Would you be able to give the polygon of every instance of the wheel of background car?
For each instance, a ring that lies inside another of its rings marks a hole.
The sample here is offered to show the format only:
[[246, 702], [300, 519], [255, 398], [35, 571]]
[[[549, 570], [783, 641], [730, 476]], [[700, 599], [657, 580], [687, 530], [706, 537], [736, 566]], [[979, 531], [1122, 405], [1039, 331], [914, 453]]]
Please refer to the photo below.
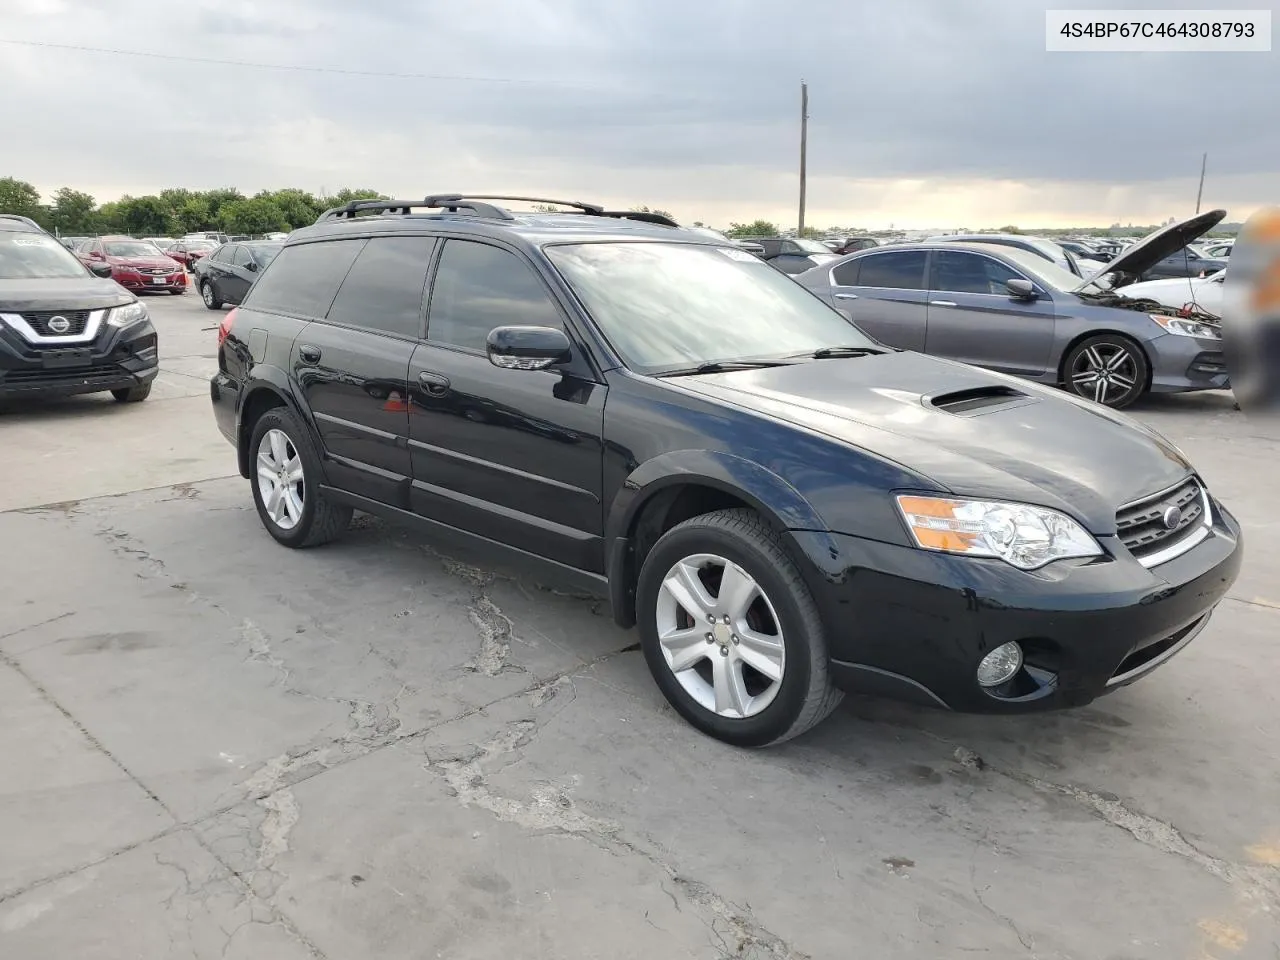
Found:
[[1118, 334], [1101, 334], [1084, 339], [1070, 351], [1064, 361], [1064, 381], [1067, 388], [1081, 397], [1117, 409], [1129, 406], [1146, 391], [1149, 377], [1149, 362], [1142, 348], [1132, 340]]
[[111, 391], [112, 396], [115, 401], [119, 403], [135, 403], [143, 401], [148, 397], [151, 391], [152, 385], [150, 382], [134, 387], [115, 390]]
[[280, 544], [295, 548], [321, 545], [334, 539], [348, 526], [352, 515], [351, 508], [333, 503], [318, 492], [315, 480], [321, 473], [318, 460], [295, 417], [282, 407], [266, 411], [255, 425], [250, 437], [251, 487], [255, 504], [264, 527]]
[[646, 662], [663, 695], [686, 720], [703, 732], [737, 746], [762, 746], [791, 739], [823, 720], [843, 698], [830, 679], [824, 630], [813, 598], [776, 532], [756, 512], [742, 509], [716, 512], [688, 520], [665, 533], [645, 558], [637, 586], [637, 618]]
[[203, 280], [200, 285], [200, 290], [203, 301], [206, 307], [211, 310], [218, 310], [223, 306], [223, 302], [218, 298], [211, 280]]

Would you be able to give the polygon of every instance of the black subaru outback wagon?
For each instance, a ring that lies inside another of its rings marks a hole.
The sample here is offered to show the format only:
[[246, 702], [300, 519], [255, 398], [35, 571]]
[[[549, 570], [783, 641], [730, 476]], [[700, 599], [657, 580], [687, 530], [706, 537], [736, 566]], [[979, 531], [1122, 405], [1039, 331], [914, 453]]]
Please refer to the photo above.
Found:
[[608, 597], [619, 625], [638, 625], [647, 665], [670, 703], [696, 727], [734, 744], [761, 745], [795, 736], [828, 715], [845, 689], [885, 694], [962, 711], [1012, 712], [1082, 704], [1143, 676], [1184, 648], [1202, 629], [1237, 575], [1242, 553], [1239, 527], [1177, 448], [1146, 427], [1104, 407], [1013, 378], [880, 345], [790, 279], [748, 253], [654, 215], [614, 213], [584, 203], [565, 213], [514, 213], [493, 197], [445, 195], [418, 201], [355, 201], [295, 233], [220, 328], [219, 370], [210, 385], [218, 425], [236, 449], [263, 524], [279, 543], [300, 548], [334, 539], [357, 509], [402, 521], [426, 532], [530, 559]]
[[144, 401], [158, 372], [157, 334], [144, 305], [110, 278], [110, 268], [103, 264], [101, 275], [91, 271], [61, 244], [28, 218], [0, 214], [0, 399], [75, 395], [109, 391], [120, 403]]

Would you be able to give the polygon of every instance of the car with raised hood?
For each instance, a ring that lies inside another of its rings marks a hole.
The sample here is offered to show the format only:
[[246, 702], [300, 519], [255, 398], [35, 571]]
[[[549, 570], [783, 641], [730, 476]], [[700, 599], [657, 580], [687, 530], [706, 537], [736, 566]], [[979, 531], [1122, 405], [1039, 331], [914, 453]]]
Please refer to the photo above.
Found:
[[1091, 278], [1081, 278], [1036, 255], [1012, 246], [952, 241], [917, 243], [859, 252], [801, 275], [795, 279], [885, 344], [960, 361], [1050, 385], [1059, 385], [1083, 398], [1116, 408], [1127, 407], [1148, 392], [1166, 393], [1228, 388], [1220, 325], [1211, 315], [1191, 315], [1128, 292], [1127, 285], [1154, 264], [1220, 222], [1226, 212], [1218, 209], [1169, 226], [1132, 245]]
[[0, 214], [0, 399], [34, 398], [108, 392], [119, 402], [144, 401], [158, 372], [157, 334], [142, 303], [110, 278], [111, 267], [103, 262], [87, 268], [62, 243], [28, 221]]
[[1039, 385], [879, 343], [802, 286], [732, 244], [680, 229], [672, 220], [576, 203], [568, 213], [513, 212], [514, 201], [549, 205], [552, 201], [445, 194], [418, 200], [354, 201], [296, 232], [221, 326], [211, 403], [266, 532], [285, 547], [310, 547], [338, 538], [356, 510], [392, 519], [440, 542], [481, 548], [497, 559], [533, 564], [543, 578], [607, 596], [617, 624], [638, 627], [641, 651], [662, 694], [696, 728], [735, 745], [766, 745], [800, 734], [828, 715], [848, 689], [966, 712], [1014, 713], [1085, 704], [1151, 673], [1199, 635], [1238, 574], [1242, 553], [1239, 526], [1180, 450], [1151, 429], [1105, 407]]
[[177, 295], [186, 293], [186, 275], [182, 264], [161, 252], [153, 243], [124, 236], [105, 236], [86, 241], [77, 249], [76, 254], [87, 266], [102, 262], [111, 268], [111, 276], [121, 287], [136, 292], [166, 292]]

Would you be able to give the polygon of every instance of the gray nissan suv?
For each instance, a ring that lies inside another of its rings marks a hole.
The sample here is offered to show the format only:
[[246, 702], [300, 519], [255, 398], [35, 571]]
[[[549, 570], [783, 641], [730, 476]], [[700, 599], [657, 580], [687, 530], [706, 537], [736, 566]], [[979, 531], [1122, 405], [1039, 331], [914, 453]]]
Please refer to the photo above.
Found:
[[1229, 382], [1223, 355], [1220, 322], [1212, 316], [1171, 309], [1151, 300], [1125, 296], [1124, 286], [1165, 257], [1212, 229], [1227, 213], [1217, 209], [1162, 229], [1124, 251], [1100, 274], [1085, 280], [1032, 253], [997, 244], [947, 241], [898, 245], [861, 251], [803, 273], [795, 279], [850, 318], [861, 329], [886, 345], [947, 358], [1069, 389], [1082, 397], [1117, 409], [1128, 406], [1148, 391], [1165, 393], [1228, 388]]

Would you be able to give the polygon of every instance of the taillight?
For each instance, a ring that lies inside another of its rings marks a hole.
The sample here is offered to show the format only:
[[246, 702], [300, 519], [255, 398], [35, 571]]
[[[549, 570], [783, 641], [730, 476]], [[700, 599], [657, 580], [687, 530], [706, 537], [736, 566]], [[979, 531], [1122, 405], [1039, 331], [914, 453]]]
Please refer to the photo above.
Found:
[[234, 306], [223, 318], [218, 328], [217, 345], [221, 347], [231, 332], [233, 327], [235, 318], [238, 308]]

